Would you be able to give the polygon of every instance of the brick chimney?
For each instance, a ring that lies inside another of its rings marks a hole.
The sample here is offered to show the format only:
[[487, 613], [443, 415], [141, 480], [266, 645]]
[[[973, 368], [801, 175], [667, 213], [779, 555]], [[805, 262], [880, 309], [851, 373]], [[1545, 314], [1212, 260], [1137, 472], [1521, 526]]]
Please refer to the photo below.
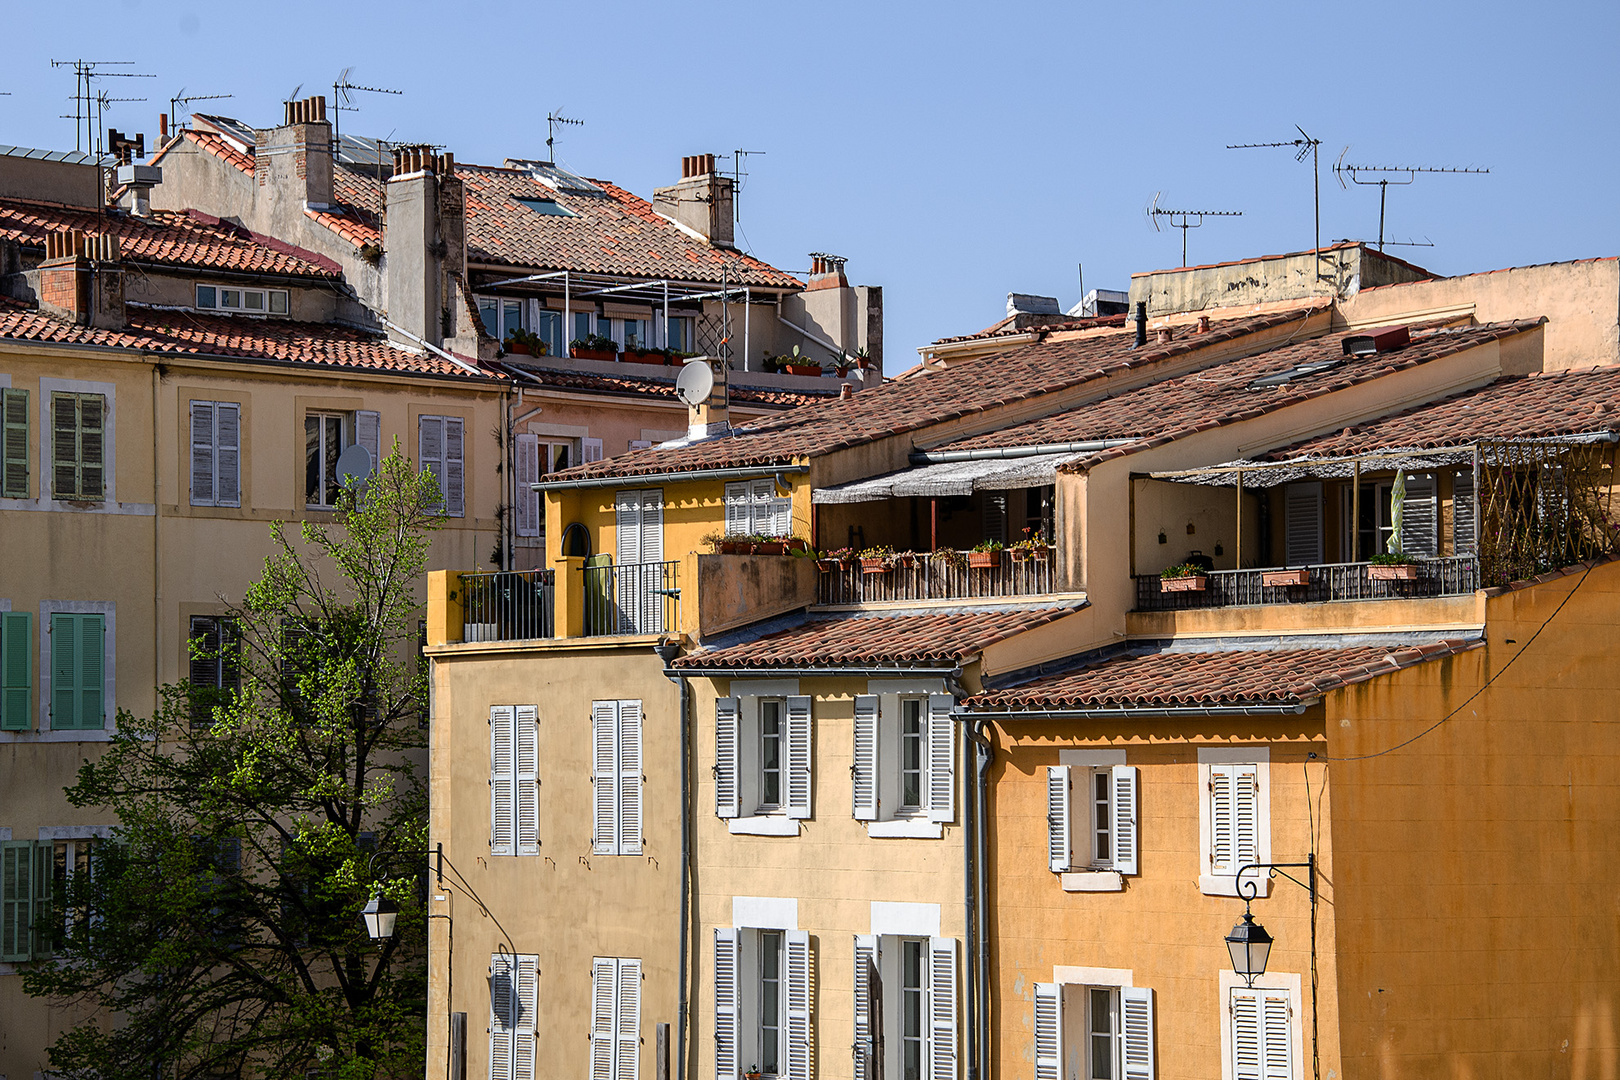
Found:
[[115, 235], [72, 230], [46, 233], [46, 259], [37, 267], [40, 311], [77, 325], [108, 329], [122, 329], [126, 326], [123, 273], [119, 240]]
[[333, 205], [332, 127], [326, 116], [326, 99], [321, 95], [286, 103], [283, 126], [258, 131], [255, 149], [256, 178], [260, 189], [268, 187], [274, 192], [299, 201], [305, 208], [326, 209]]
[[655, 212], [698, 235], [713, 245], [725, 247], [734, 247], [734, 188], [732, 178], [721, 175], [716, 171], [714, 154], [682, 157], [682, 179], [674, 186], [654, 189], [653, 205]]
[[822, 253], [811, 253], [811, 271], [807, 285], [808, 290], [847, 288], [849, 284], [844, 268], [847, 261], [844, 257]]
[[[384, 238], [384, 272], [388, 320], [412, 334], [439, 347], [454, 338], [454, 349], [476, 352], [476, 336], [459, 300], [458, 279], [466, 272], [465, 188], [454, 172], [453, 155], [422, 144], [395, 148], [393, 172], [386, 186], [387, 213]], [[408, 337], [389, 331], [404, 344], [415, 345]]]

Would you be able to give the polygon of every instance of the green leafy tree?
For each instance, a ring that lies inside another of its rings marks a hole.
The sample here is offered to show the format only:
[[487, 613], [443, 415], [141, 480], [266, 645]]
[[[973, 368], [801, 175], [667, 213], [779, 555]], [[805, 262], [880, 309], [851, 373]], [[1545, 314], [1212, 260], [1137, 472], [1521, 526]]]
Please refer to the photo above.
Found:
[[[299, 544], [277, 522], [262, 579], [249, 587], [213, 657], [240, 672], [236, 689], [209, 692], [184, 684], [161, 688], [157, 713], [147, 720], [120, 711], [117, 732], [103, 756], [85, 763], [67, 797], [76, 806], [110, 809], [118, 821], [113, 840], [97, 849], [93, 874], [75, 874], [57, 896], [55, 956], [26, 970], [23, 985], [33, 995], [94, 1005], [117, 1015], [69, 1029], [50, 1049], [53, 1070], [66, 1077], [139, 1080], [257, 1076], [342, 1078], [419, 1075], [424, 1058], [425, 930], [421, 872], [426, 868], [426, 797], [421, 775], [425, 678], [418, 663], [418, 598], [440, 495], [432, 476], [417, 472], [395, 449], [380, 465], [358, 505], [347, 493], [331, 525], [303, 523]], [[401, 907], [396, 935], [380, 949], [365, 934], [359, 912], [376, 888]], [[412, 856], [371, 859], [384, 849]]]

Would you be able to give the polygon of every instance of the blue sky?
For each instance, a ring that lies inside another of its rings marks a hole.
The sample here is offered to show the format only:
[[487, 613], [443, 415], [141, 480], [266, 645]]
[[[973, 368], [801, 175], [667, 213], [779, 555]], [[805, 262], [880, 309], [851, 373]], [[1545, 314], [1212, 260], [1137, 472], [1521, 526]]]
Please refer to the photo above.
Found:
[[50, 59], [132, 60], [157, 78], [106, 80], [108, 93], [151, 100], [113, 106], [107, 125], [156, 136], [157, 115], [178, 90], [235, 95], [211, 106], [255, 124], [273, 123], [288, 92], [325, 93], [345, 66], [356, 82], [403, 89], [403, 97], [361, 95], [362, 112], [343, 118], [356, 132], [445, 145], [464, 161], [543, 156], [548, 109], [586, 121], [559, 135], [558, 160], [644, 195], [677, 178], [682, 154], [757, 149], [741, 199], [741, 238], [754, 253], [785, 269], [804, 271], [811, 249], [847, 255], [852, 279], [884, 286], [891, 371], [928, 339], [980, 329], [1001, 316], [1008, 290], [1056, 294], [1066, 306], [1077, 300], [1077, 262], [1089, 287], [1126, 288], [1131, 272], [1179, 263], [1179, 233], [1154, 233], [1143, 210], [1157, 190], [1169, 205], [1244, 211], [1191, 233], [1189, 258], [1196, 264], [1311, 246], [1310, 170], [1284, 150], [1225, 151], [1224, 143], [1290, 139], [1296, 123], [1322, 140], [1322, 240], [1376, 235], [1378, 189], [1341, 190], [1330, 167], [1347, 145], [1350, 162], [1489, 166], [1491, 176], [1427, 176], [1390, 193], [1388, 235], [1436, 245], [1389, 250], [1444, 274], [1620, 253], [1616, 109], [1620, 102], [1620, 3], [1109, 4], [635, 3], [201, 3], [112, 0], [102, 3], [8, 4], [6, 64], [1, 65], [0, 143], [72, 148], [71, 75]]

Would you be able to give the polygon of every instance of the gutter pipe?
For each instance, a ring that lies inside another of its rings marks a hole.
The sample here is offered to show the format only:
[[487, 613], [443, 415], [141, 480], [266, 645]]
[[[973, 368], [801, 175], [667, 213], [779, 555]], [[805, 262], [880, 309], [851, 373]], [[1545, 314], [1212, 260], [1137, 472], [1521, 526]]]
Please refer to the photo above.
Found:
[[[989, 1033], [991, 1022], [988, 988], [989, 939], [984, 927], [988, 920], [987, 853], [986, 823], [988, 816], [988, 794], [989, 772], [993, 759], [993, 748], [983, 732], [983, 721], [975, 721], [975, 746], [977, 761], [975, 802], [976, 845], [975, 869], [977, 896], [977, 909], [980, 925], [976, 940], [977, 949], [976, 966], [977, 995], [983, 1032]], [[978, 1045], [978, 1061], [980, 1078], [988, 1076], [988, 1039]]]
[[757, 676], [808, 677], [846, 677], [860, 678], [883, 677], [931, 677], [960, 678], [962, 667], [872, 667], [864, 668], [843, 666], [811, 668], [763, 667], [744, 667], [716, 668], [695, 666], [681, 669], [666, 667], [664, 674], [669, 677], [698, 676], [725, 678]]
[[907, 458], [912, 465], [918, 465], [965, 461], [1013, 459], [1055, 454], [1096, 452], [1140, 442], [1138, 437], [1054, 443], [1027, 446], [948, 451], [913, 451]]
[[770, 465], [754, 467], [739, 467], [684, 471], [673, 471], [630, 476], [592, 477], [534, 483], [533, 490], [540, 491], [627, 486], [642, 483], [761, 478], [790, 474], [803, 474], [809, 471], [809, 464], [795, 465]]
[[978, 718], [1012, 721], [1034, 719], [1110, 719], [1133, 718], [1210, 717], [1301, 715], [1320, 698], [1314, 698], [1291, 703], [1261, 703], [1209, 706], [1175, 706], [1153, 707], [1120, 706], [1082, 709], [968, 710], [963, 713]]
[[675, 1078], [681, 1080], [685, 1078], [688, 1000], [688, 971], [689, 955], [691, 851], [691, 721], [690, 686], [683, 673], [673, 673], [668, 665], [678, 653], [680, 647], [673, 643], [662, 643], [654, 649], [665, 665], [665, 675], [679, 682], [680, 690], [681, 753], [681, 878], [678, 979], [677, 1028], [675, 1052], [676, 1059]]
[[[793, 330], [805, 338], [831, 351], [836, 357], [845, 358], [849, 356], [848, 352], [841, 347], [833, 344], [827, 339], [811, 331], [792, 322], [778, 313], [776, 317], [779, 322]], [[778, 301], [778, 311], [780, 302]]]

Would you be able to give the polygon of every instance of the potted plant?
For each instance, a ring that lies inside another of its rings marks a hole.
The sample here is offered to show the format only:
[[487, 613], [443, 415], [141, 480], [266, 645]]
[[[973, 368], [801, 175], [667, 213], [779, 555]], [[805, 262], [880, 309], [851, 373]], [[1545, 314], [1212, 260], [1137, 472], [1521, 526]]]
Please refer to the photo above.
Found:
[[834, 571], [851, 562], [853, 557], [853, 552], [851, 548], [846, 547], [824, 551], [819, 554], [816, 560], [818, 568], [824, 573]]
[[790, 355], [777, 358], [781, 364], [791, 375], [820, 377], [823, 373], [820, 363], [807, 355], [801, 354], [800, 347], [795, 344]]
[[895, 562], [897, 566], [903, 569], [911, 569], [915, 566], [916, 560], [916, 556], [914, 552], [907, 551], [898, 553], [895, 557]]
[[757, 534], [750, 538], [752, 542], [752, 553], [756, 555], [783, 555], [786, 551], [786, 543], [783, 537]]
[[930, 558], [934, 561], [949, 567], [961, 568], [967, 566], [967, 556], [962, 552], [948, 546], [941, 546], [930, 553]]
[[863, 347], [857, 350], [854, 355], [854, 360], [857, 367], [861, 370], [867, 370], [870, 366], [870, 356], [867, 348]]
[[893, 548], [887, 545], [877, 545], [862, 550], [859, 554], [859, 558], [863, 574], [877, 574], [891, 572], [894, 565], [893, 560], [894, 552]]
[[1262, 573], [1262, 584], [1266, 587], [1287, 587], [1304, 586], [1309, 584], [1309, 568], [1300, 568], [1268, 570]]
[[790, 535], [782, 538], [788, 554], [806, 554], [810, 552], [810, 546], [808, 540], [802, 537]]
[[975, 569], [995, 568], [1000, 566], [1004, 545], [998, 540], [985, 540], [974, 546], [968, 553], [968, 567]]
[[749, 1070], [744, 1074], [747, 1080], [761, 1080], [763, 1075], [759, 1070], [757, 1064], [751, 1066]]
[[1009, 550], [1015, 562], [1036, 561], [1044, 561], [1049, 555], [1052, 549], [1041, 537], [1035, 535], [1032, 527], [1023, 528], [1024, 538], [1010, 546]]
[[1205, 590], [1207, 582], [1207, 576], [1201, 568], [1191, 563], [1182, 563], [1165, 568], [1161, 573], [1160, 592], [1201, 592]]
[[615, 360], [618, 352], [618, 346], [611, 338], [596, 334], [591, 334], [584, 338], [573, 340], [570, 344], [570, 353], [573, 358], [611, 362]]
[[1367, 575], [1370, 580], [1399, 581], [1414, 581], [1418, 579], [1419, 568], [1412, 557], [1400, 552], [1385, 552], [1373, 556], [1368, 560]]
[[667, 366], [671, 360], [667, 350], [638, 348], [627, 344], [626, 348], [621, 355], [621, 362], [627, 362]]

